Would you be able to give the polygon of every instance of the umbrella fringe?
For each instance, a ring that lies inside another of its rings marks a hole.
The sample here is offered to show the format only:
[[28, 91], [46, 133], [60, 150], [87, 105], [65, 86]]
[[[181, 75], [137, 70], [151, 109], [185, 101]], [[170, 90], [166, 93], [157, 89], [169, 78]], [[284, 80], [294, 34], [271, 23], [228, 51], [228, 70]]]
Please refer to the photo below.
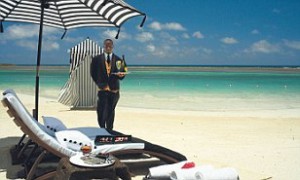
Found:
[[62, 36], [61, 37], [62, 40], [65, 36], [67, 31], [67, 30], [66, 28]]
[[119, 37], [120, 32], [120, 28], [119, 27], [116, 37], [115, 35], [115, 39], [118, 39]]
[[3, 24], [1, 20], [0, 22], [0, 32], [3, 33], [4, 31]]
[[145, 15], [140, 25], [140, 27], [143, 27], [144, 23], [145, 23], [146, 19], [147, 16]]

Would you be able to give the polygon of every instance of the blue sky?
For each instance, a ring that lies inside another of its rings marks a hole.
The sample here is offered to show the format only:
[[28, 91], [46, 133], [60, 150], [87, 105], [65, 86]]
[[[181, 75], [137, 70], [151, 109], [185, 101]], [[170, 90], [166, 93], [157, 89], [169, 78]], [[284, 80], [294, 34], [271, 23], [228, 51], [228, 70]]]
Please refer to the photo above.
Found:
[[[137, 17], [128, 21], [122, 26], [119, 39], [115, 41], [115, 53], [120, 55], [124, 54], [128, 64], [136, 65], [140, 64], [155, 65], [295, 65], [300, 66], [300, 0], [294, 0], [170, 0], [127, 0], [128, 3], [147, 14], [147, 19], [143, 28], [138, 28], [143, 17]], [[69, 64], [69, 55], [67, 50], [88, 37], [101, 45], [104, 38], [112, 38], [116, 35], [117, 29], [92, 27], [69, 30], [62, 41], [60, 38], [64, 30], [52, 28], [45, 28], [42, 57], [42, 64]], [[4, 33], [0, 34], [0, 63], [35, 64], [36, 57], [38, 26], [25, 23], [12, 23], [4, 22]]]

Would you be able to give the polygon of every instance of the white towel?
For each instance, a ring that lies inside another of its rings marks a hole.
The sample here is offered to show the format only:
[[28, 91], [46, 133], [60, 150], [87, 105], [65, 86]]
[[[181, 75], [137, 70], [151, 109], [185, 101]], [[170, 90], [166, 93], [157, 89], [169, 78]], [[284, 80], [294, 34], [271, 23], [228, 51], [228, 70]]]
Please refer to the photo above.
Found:
[[173, 180], [204, 180], [203, 174], [208, 174], [214, 171], [214, 170], [213, 166], [209, 165], [204, 165], [206, 166], [200, 166], [192, 168], [186, 169], [175, 169], [171, 172], [170, 177]]
[[189, 161], [181, 161], [183, 162], [173, 163], [175, 164], [162, 165], [150, 168], [149, 167], [150, 177], [155, 178], [159, 178], [170, 177], [170, 175], [172, 171], [177, 169], [181, 169], [184, 164], [188, 162]]
[[203, 177], [204, 179], [205, 180], [238, 180], [239, 178], [237, 171], [233, 168], [223, 168], [221, 169], [216, 169], [210, 172], [206, 173], [199, 171], [199, 175]]

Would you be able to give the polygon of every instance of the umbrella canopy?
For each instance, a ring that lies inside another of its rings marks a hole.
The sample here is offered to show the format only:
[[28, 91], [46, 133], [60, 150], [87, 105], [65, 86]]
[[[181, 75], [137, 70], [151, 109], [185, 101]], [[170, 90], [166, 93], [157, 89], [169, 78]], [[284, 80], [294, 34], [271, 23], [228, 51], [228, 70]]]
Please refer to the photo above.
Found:
[[[145, 16], [145, 14], [140, 12], [128, 4], [121, 0], [1, 0], [0, 5], [0, 21], [7, 21], [28, 22], [33, 23], [40, 24], [42, 10], [40, 9], [44, 8], [43, 24], [49, 26], [65, 29], [66, 30], [74, 28], [90, 26], [115, 27], [120, 28], [123, 23], [127, 20], [133, 17], [138, 16]], [[144, 19], [142, 23], [143, 25]]]
[[65, 29], [65, 32], [62, 37], [62, 39], [68, 29], [91, 26], [110, 27], [114, 27], [118, 28], [118, 32], [115, 39], [117, 39], [122, 25], [124, 22], [133, 17], [140, 16], [144, 16], [140, 26], [144, 24], [146, 17], [144, 13], [140, 12], [122, 0], [0, 0], [0, 32], [3, 32], [3, 21], [10, 21], [36, 23], [40, 25], [37, 55], [36, 81], [34, 117], [38, 120], [38, 108], [39, 86], [39, 73], [41, 57], [43, 26], [44, 25]]

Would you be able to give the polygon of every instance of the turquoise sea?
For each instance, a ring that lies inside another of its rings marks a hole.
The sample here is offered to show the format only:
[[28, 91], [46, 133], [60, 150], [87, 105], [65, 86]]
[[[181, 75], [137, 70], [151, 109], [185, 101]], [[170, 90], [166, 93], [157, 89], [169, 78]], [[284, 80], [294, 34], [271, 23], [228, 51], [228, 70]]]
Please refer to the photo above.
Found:
[[[256, 109], [291, 109], [300, 107], [300, 67], [236, 67], [232, 66], [224, 67], [192, 66], [129, 66], [130, 73], [121, 83], [121, 98], [118, 106], [126, 107], [183, 110], [206, 111], [247, 110]], [[11, 88], [21, 93], [33, 95], [35, 90], [35, 68], [32, 66], [4, 66], [0, 68], [0, 90]], [[60, 90], [68, 79], [69, 75], [69, 66], [43, 66], [40, 73], [40, 92], [41, 96], [57, 99]]]

